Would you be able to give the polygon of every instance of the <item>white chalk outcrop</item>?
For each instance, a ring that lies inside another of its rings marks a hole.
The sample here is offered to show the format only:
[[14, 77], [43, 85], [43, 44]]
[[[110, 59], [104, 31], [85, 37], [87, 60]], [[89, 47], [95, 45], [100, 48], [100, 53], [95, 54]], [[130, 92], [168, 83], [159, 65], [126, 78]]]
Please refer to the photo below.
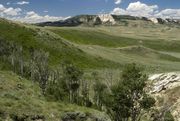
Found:
[[179, 95], [180, 89], [180, 72], [172, 72], [170, 73], [164, 73], [151, 75], [149, 76], [149, 80], [152, 81], [151, 90], [152, 95], [156, 97], [156, 98], [160, 98], [159, 97], [165, 101], [165, 103], [169, 104], [171, 106], [167, 109], [170, 110], [175, 119], [175, 121], [180, 121], [180, 93]]
[[116, 22], [112, 16], [113, 15], [107, 14], [102, 14], [98, 15], [98, 16], [102, 22], [102, 23], [106, 23], [109, 22], [113, 24], [117, 23]]
[[149, 20], [156, 24], [158, 24], [158, 22], [157, 18], [149, 18]]
[[170, 73], [166, 73], [156, 74], [150, 76], [149, 79], [150, 80], [154, 82], [153, 84], [153, 88], [152, 92], [154, 93], [159, 92], [165, 89], [170, 89], [174, 88], [178, 86], [180, 86], [180, 72], [174, 72]]

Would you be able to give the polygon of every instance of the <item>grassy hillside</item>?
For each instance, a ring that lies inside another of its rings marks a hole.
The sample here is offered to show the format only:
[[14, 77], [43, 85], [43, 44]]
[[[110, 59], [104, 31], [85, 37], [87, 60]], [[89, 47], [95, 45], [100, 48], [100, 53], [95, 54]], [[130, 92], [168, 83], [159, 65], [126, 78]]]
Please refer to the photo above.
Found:
[[25, 51], [25, 53], [28, 57], [28, 53], [31, 48], [32, 48], [40, 50], [41, 49], [47, 52], [49, 52], [50, 56], [50, 63], [53, 67], [54, 66], [60, 63], [63, 59], [68, 60], [73, 60], [74, 63], [83, 68], [87, 68], [112, 67], [116, 67], [121, 65], [119, 64], [96, 56], [92, 56], [87, 54], [81, 50], [77, 48], [75, 48], [72, 44], [53, 34], [42, 29], [23, 25], [21, 24], [11, 23], [13, 22], [1, 19], [0, 20], [0, 38], [4, 41], [10, 41], [22, 46]]
[[[59, 64], [63, 60], [70, 60], [80, 67], [84, 68], [88, 70], [92, 69], [96, 69], [100, 70], [104, 68], [109, 68], [114, 69], [121, 68], [124, 64], [129, 63], [135, 62], [144, 66], [148, 68], [146, 69], [151, 72], [158, 71], [164, 72], [165, 71], [176, 71], [180, 70], [180, 53], [180, 44], [179, 35], [177, 34], [180, 30], [178, 27], [171, 27], [163, 25], [157, 25], [146, 23], [147, 27], [142, 21], [129, 21], [129, 24], [126, 26], [118, 26], [110, 27], [112, 26], [84, 27], [44, 27], [44, 28], [14, 23], [3, 19], [0, 19], [0, 38], [5, 41], [9, 41], [14, 42], [22, 46], [28, 59], [30, 48], [34, 48], [38, 50], [42, 49], [50, 54], [50, 65], [55, 66]], [[7, 68], [7, 64], [1, 64], [0, 68]]]
[[[71, 42], [78, 48], [82, 49], [85, 52], [93, 56], [99, 56], [102, 58], [115, 62], [122, 64], [135, 62], [145, 66], [148, 71], [152, 72], [161, 71], [159, 72], [170, 71], [174, 71], [179, 70], [180, 66], [180, 59], [178, 55], [180, 51], [180, 41], [178, 37], [174, 33], [180, 32], [180, 29], [173, 27], [169, 29], [172, 31], [162, 32], [159, 30], [164, 29], [168, 26], [161, 25], [157, 25], [159, 28], [156, 27], [156, 25], [150, 25], [145, 28], [140, 24], [142, 26], [136, 27], [127, 26], [115, 27], [93, 27], [89, 28], [85, 27], [59, 27], [61, 28], [53, 27], [48, 27], [44, 28], [53, 32]], [[159, 37], [156, 37], [156, 34], [159, 34]], [[171, 38], [171, 40], [168, 39]]]
[[27, 121], [44, 119], [47, 121], [60, 121], [62, 116], [67, 112], [81, 112], [90, 117], [99, 118], [103, 118], [107, 117], [104, 114], [92, 109], [75, 106], [76, 105], [54, 102], [50, 102], [46, 101], [46, 100], [42, 94], [38, 85], [38, 84], [32, 82], [22, 78], [11, 72], [4, 71], [0, 71], [0, 106], [1, 104], [0, 111], [0, 121], [5, 121], [3, 120], [12, 121], [10, 120], [17, 121], [24, 121], [29, 120]]
[[[77, 27], [71, 28], [64, 27], [60, 28], [54, 27], [49, 27], [48, 29], [52, 31], [66, 39], [76, 43], [79, 44], [98, 45], [108, 47], [122, 47], [134, 45], [142, 45], [149, 48], [157, 50], [167, 51], [180, 52], [180, 47], [179, 49], [180, 44], [180, 40], [178, 37], [177, 33], [180, 32], [180, 29], [173, 28], [169, 28], [173, 30], [166, 32], [162, 32], [158, 29], [155, 30], [152, 26], [151, 30], [152, 28], [151, 32], [149, 27], [146, 31], [146, 28], [140, 27], [114, 27], [97, 27], [93, 28]], [[166, 27], [160, 26], [161, 30], [162, 29]], [[157, 34], [160, 37], [156, 37]], [[167, 37], [165, 39], [164, 36], [166, 36]], [[173, 33], [176, 32], [176, 35]]]

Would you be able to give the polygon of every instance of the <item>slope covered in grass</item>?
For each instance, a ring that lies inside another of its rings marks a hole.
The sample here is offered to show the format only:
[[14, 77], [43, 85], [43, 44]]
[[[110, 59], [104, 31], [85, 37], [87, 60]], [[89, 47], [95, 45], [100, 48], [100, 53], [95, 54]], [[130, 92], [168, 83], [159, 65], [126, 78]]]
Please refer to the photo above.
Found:
[[114, 36], [102, 33], [102, 32], [92, 28], [60, 28], [51, 28], [50, 30], [61, 36], [66, 39], [72, 42], [79, 44], [97, 45], [108, 47], [120, 47], [131, 45], [138, 44], [138, 40], [122, 37]]
[[[174, 35], [170, 34], [176, 32], [176, 33], [180, 32], [180, 29], [174, 28], [171, 29], [173, 30], [167, 33], [166, 32], [162, 32], [157, 28], [156, 32], [152, 26], [151, 29], [152, 29], [150, 32], [150, 26], [149, 28], [137, 27], [125, 27], [97, 27], [92, 28], [82, 27], [59, 27], [61, 28], [53, 27], [48, 27], [46, 28], [50, 30], [64, 38], [70, 41], [78, 44], [97, 45], [107, 47], [122, 47], [136, 45], [142, 45], [149, 48], [157, 50], [165, 51], [180, 52], [180, 47], [179, 49], [180, 44], [180, 40], [177, 35], [172, 34]], [[159, 37], [155, 37], [157, 33]], [[160, 26], [162, 30], [164, 28]], [[169, 38], [168, 36], [169, 33]], [[163, 37], [165, 36], [166, 38]]]
[[100, 120], [107, 119], [104, 121], [108, 121], [108, 117], [102, 113], [98, 111], [91, 109], [70, 104], [68, 104], [61, 102], [50, 102], [46, 101], [46, 100], [42, 94], [38, 84], [35, 83], [22, 78], [11, 72], [1, 71], [0, 72], [0, 121], [5, 121], [5, 120], [9, 121], [13, 120], [14, 121], [22, 121], [26, 120], [31, 121], [35, 120], [52, 121], [61, 121], [61, 119], [66, 112], [80, 112], [83, 114], [85, 114], [85, 118], [94, 118], [94, 120]]
[[[74, 43], [76, 47], [93, 56], [98, 56], [105, 59], [115, 62], [119, 63], [122, 65], [134, 62], [146, 66], [147, 70], [152, 72], [154, 71], [158, 71], [162, 72], [167, 71], [174, 71], [179, 70], [180, 66], [180, 57], [170, 53], [180, 53], [180, 42], [177, 36], [170, 32], [164, 32], [167, 34], [162, 34], [164, 33], [159, 31], [166, 26], [157, 25], [161, 28], [152, 28], [156, 26], [154, 25], [148, 27], [143, 29], [143, 26], [135, 27], [129, 27], [131, 26], [123, 27], [125, 26], [119, 27], [113, 27], [109, 26], [103, 27], [51, 27], [44, 27], [47, 29], [64, 38], [68, 41]], [[179, 29], [175, 28], [171, 28], [172, 32], [176, 32], [180, 31]], [[155, 38], [157, 33], [159, 33], [159, 37]], [[168, 38], [168, 36], [173, 38], [170, 41]], [[164, 35], [166, 35], [166, 39], [162, 39]]]
[[[49, 52], [50, 58], [49, 56], [51, 66], [56, 66], [62, 62], [62, 60], [68, 60], [72, 61], [77, 65], [88, 70], [92, 69], [96, 69], [100, 70], [104, 68], [119, 69], [125, 64], [134, 62], [146, 66], [147, 70], [164, 72], [165, 71], [176, 71], [180, 70], [180, 65], [178, 53], [180, 52], [180, 42], [177, 34], [173, 34], [179, 32], [180, 30], [174, 27], [167, 29], [166, 30], [167, 26], [159, 25], [147, 25], [147, 27], [140, 25], [142, 26], [131, 27], [136, 23], [130, 24], [130, 22], [128, 26], [113, 26], [115, 27], [108, 26], [86, 27], [45, 27], [43, 28], [29, 25], [17, 24], [6, 20], [0, 19], [0, 39], [7, 41], [14, 42], [22, 46], [25, 51], [24, 53], [28, 58], [30, 49], [33, 48], [39, 50], [43, 50]], [[8, 64], [3, 64], [4, 66], [1, 65], [0, 68], [7, 68]], [[159, 37], [156, 36], [158, 33]], [[164, 30], [163, 32], [160, 30]], [[140, 49], [137, 48], [140, 47]]]
[[92, 56], [85, 53], [81, 50], [77, 48], [76, 48], [70, 43], [65, 41], [61, 38], [55, 35], [50, 32], [44, 31], [43, 29], [22, 25], [24, 24], [18, 24], [2, 19], [0, 19], [0, 38], [4, 41], [9, 41], [17, 44], [21, 46], [23, 46], [24, 52], [28, 58], [29, 54], [29, 51], [33, 48], [39, 50], [41, 49], [47, 52], [49, 52], [50, 58], [50, 62], [51, 66], [54, 66], [59, 64], [63, 59], [66, 60], [70, 60], [72, 61], [79, 66], [83, 68], [87, 68], [112, 67], [117, 67], [119, 63], [115, 63], [108, 60], [103, 59], [99, 57]]

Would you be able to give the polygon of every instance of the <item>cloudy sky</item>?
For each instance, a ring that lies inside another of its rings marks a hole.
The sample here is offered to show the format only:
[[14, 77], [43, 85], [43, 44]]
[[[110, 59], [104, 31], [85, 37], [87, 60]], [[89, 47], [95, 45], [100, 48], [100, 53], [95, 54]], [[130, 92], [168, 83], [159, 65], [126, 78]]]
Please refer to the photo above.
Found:
[[104, 13], [108, 14], [127, 15], [139, 16], [152, 17], [171, 18], [180, 19], [180, 0], [0, 0], [0, 17], [6, 18], [9, 19], [14, 20], [31, 23], [41, 22], [48, 21], [54, 21], [62, 19], [66, 19], [68, 17], [81, 14], [100, 14]]

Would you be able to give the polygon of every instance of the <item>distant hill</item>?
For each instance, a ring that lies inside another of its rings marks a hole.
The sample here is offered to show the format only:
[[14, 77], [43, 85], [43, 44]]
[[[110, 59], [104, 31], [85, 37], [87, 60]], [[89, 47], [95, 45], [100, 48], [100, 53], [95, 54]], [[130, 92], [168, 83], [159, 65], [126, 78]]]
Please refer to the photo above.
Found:
[[162, 24], [180, 24], [180, 20], [168, 19], [156, 18], [138, 17], [127, 15], [114, 15], [106, 14], [102, 14], [100, 15], [79, 15], [69, 18], [65, 20], [63, 20], [52, 22], [48, 22], [38, 23], [35, 25], [44, 26], [57, 26], [61, 27], [66, 26], [81, 26], [79, 25], [88, 26], [106, 25], [122, 25], [124, 22], [125, 26], [129, 20], [135, 20], [148, 21], [157, 24], [157, 23]]

